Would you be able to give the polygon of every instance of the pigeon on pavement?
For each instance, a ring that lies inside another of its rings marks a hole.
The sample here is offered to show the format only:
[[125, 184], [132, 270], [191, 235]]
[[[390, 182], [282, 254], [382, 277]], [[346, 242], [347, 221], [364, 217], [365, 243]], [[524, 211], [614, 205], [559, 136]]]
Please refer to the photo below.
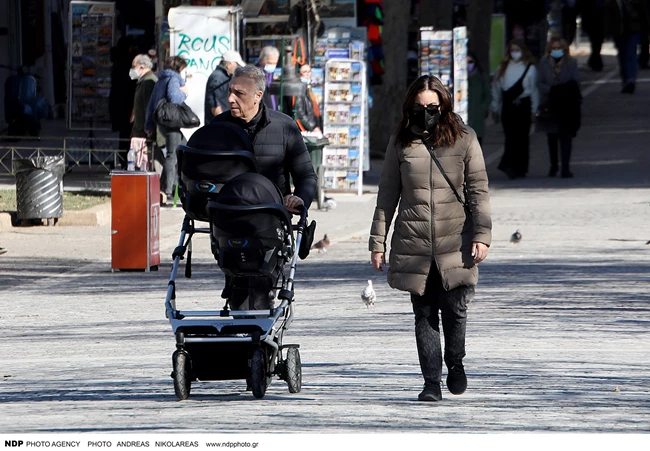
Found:
[[318, 249], [319, 254], [321, 251], [326, 252], [327, 252], [327, 248], [330, 244], [330, 241], [327, 234], [325, 234], [323, 239], [314, 244], [312, 248], [314, 249]]
[[333, 198], [324, 196], [324, 201], [322, 206], [322, 210], [329, 211], [336, 208], [337, 204], [335, 200]]
[[522, 236], [518, 229], [517, 231], [512, 234], [510, 240], [511, 243], [515, 244], [519, 244], [520, 240], [521, 242]]
[[373, 307], [376, 299], [376, 295], [371, 280], [368, 280], [368, 284], [361, 293], [361, 297], [367, 308]]

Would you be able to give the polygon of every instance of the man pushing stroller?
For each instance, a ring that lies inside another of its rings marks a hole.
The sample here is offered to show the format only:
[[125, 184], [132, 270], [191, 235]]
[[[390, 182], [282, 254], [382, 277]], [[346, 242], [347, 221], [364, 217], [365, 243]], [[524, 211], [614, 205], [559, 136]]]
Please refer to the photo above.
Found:
[[[266, 85], [266, 78], [262, 70], [255, 66], [247, 65], [236, 70], [230, 83], [228, 103], [231, 109], [215, 117], [211, 123], [205, 126], [200, 138], [209, 141], [205, 143], [193, 142], [195, 146], [202, 144], [208, 145], [210, 141], [218, 139], [218, 123], [225, 121], [235, 124], [245, 131], [253, 144], [254, 153], [258, 166], [258, 173], [266, 177], [278, 187], [284, 197], [284, 204], [289, 211], [296, 213], [299, 207], [309, 208], [317, 190], [317, 179], [309, 154], [297, 125], [289, 116], [266, 108], [262, 101]], [[273, 281], [265, 278], [234, 278], [231, 284], [233, 291], [230, 301], [230, 308], [234, 310], [267, 309], [271, 307], [273, 299]], [[291, 192], [289, 177], [294, 181], [295, 193]], [[208, 133], [211, 127], [215, 127], [215, 137]]]

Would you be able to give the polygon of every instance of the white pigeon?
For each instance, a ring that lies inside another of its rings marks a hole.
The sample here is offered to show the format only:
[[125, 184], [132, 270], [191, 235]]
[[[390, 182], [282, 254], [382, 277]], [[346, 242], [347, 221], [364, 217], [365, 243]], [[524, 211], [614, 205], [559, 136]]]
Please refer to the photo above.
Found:
[[322, 205], [322, 209], [326, 211], [329, 211], [335, 209], [337, 205], [336, 201], [333, 198], [324, 196], [324, 201]]
[[361, 293], [361, 297], [367, 308], [371, 308], [375, 306], [374, 305], [376, 299], [376, 295], [371, 280], [368, 280], [368, 284]]

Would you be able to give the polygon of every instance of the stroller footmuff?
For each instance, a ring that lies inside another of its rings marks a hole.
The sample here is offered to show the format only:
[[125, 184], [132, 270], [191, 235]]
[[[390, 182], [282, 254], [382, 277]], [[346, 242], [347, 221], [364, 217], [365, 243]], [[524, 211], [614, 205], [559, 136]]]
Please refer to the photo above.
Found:
[[[179, 243], [173, 254], [174, 263], [166, 301], [166, 313], [176, 337], [176, 350], [172, 356], [174, 387], [179, 400], [189, 397], [192, 381], [244, 379], [256, 398], [262, 398], [273, 377], [278, 376], [287, 382], [290, 393], [301, 391], [301, 366], [298, 345], [285, 345], [282, 339], [293, 318], [293, 282], [302, 235], [306, 227], [307, 212], [303, 211], [297, 226], [292, 225], [291, 217], [283, 205], [283, 196], [277, 187], [262, 175], [255, 173], [255, 161], [247, 135], [233, 124], [217, 123], [199, 129], [186, 146], [179, 146], [179, 190], [186, 215]], [[192, 236], [196, 233], [210, 234], [211, 250], [220, 268], [226, 274], [226, 285], [222, 293], [225, 303], [223, 309], [211, 311], [185, 311], [177, 308], [175, 279], [180, 260], [186, 258], [185, 276], [191, 277]], [[195, 221], [209, 222], [209, 228], [195, 227]], [[209, 147], [211, 133], [218, 137]]]

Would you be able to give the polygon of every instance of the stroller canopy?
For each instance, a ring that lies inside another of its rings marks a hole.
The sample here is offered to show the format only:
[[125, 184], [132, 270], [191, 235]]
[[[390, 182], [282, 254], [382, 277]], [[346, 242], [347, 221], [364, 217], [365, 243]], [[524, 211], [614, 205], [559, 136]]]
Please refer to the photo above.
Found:
[[236, 205], [245, 206], [267, 204], [278, 204], [283, 205], [283, 197], [279, 189], [275, 184], [265, 177], [256, 173], [244, 173], [233, 178], [230, 182], [226, 183], [220, 192], [218, 198], [218, 202], [225, 205]]
[[234, 178], [229, 182], [225, 184], [214, 201], [209, 203], [208, 208], [212, 214], [212, 223], [219, 229], [233, 233], [256, 234], [262, 231], [275, 230], [279, 220], [290, 229], [291, 225], [291, 216], [284, 206], [283, 197], [278, 187], [265, 177], [256, 173], [244, 173]]

